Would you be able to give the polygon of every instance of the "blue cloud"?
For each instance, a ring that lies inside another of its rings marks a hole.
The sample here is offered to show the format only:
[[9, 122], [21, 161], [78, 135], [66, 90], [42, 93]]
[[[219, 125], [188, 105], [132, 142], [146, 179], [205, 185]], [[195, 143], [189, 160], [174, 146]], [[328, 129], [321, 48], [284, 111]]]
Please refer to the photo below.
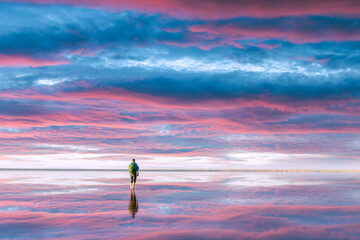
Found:
[[1, 8], [4, 13], [2, 16], [1, 27], [3, 30], [0, 36], [0, 53], [11, 54], [42, 54], [48, 52], [55, 52], [63, 50], [71, 50], [86, 47], [92, 47], [104, 44], [107, 45], [124, 45], [143, 44], [147, 41], [150, 41], [157, 30], [155, 24], [158, 18], [157, 16], [150, 16], [129, 12], [122, 14], [112, 14], [101, 11], [88, 9], [67, 7], [63, 6], [42, 6], [11, 4], [1, 3]]

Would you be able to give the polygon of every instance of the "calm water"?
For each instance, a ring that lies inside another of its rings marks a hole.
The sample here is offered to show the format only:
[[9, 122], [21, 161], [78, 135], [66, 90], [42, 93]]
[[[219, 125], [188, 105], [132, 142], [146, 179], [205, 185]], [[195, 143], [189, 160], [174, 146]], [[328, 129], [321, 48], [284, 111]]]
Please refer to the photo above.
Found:
[[129, 178], [127, 172], [1, 172], [0, 239], [7, 239], [360, 239], [360, 174], [290, 173], [217, 173], [149, 172], [141, 172], [135, 194], [131, 194], [129, 187]]

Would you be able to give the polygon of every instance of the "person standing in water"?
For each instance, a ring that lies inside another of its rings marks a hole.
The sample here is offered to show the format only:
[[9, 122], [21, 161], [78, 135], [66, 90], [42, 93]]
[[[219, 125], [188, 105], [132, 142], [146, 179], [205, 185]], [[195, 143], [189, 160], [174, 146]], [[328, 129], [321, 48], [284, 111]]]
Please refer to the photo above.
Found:
[[130, 189], [135, 189], [135, 185], [137, 177], [139, 174], [139, 167], [135, 161], [135, 159], [132, 159], [132, 161], [128, 168], [129, 170], [131, 181], [130, 182]]

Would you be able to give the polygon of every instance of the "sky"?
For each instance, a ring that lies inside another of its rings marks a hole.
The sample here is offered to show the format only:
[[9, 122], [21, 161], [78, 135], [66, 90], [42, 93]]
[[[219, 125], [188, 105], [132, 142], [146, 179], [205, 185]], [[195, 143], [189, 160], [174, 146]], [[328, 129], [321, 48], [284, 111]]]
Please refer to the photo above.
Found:
[[360, 69], [360, 2], [356, 0], [302, 0], [253, 0], [197, 0], [18, 0], [0, 2], [0, 168], [127, 168], [130, 159], [136, 158], [141, 168], [202, 169], [287, 168], [360, 169], [360, 164]]

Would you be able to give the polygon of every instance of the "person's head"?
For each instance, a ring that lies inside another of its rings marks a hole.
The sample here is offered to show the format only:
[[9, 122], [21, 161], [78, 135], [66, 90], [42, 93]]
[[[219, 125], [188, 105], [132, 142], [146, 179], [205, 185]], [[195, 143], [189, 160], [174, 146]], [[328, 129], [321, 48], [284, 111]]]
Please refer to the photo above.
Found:
[[135, 159], [133, 157], [132, 161], [135, 162]]

